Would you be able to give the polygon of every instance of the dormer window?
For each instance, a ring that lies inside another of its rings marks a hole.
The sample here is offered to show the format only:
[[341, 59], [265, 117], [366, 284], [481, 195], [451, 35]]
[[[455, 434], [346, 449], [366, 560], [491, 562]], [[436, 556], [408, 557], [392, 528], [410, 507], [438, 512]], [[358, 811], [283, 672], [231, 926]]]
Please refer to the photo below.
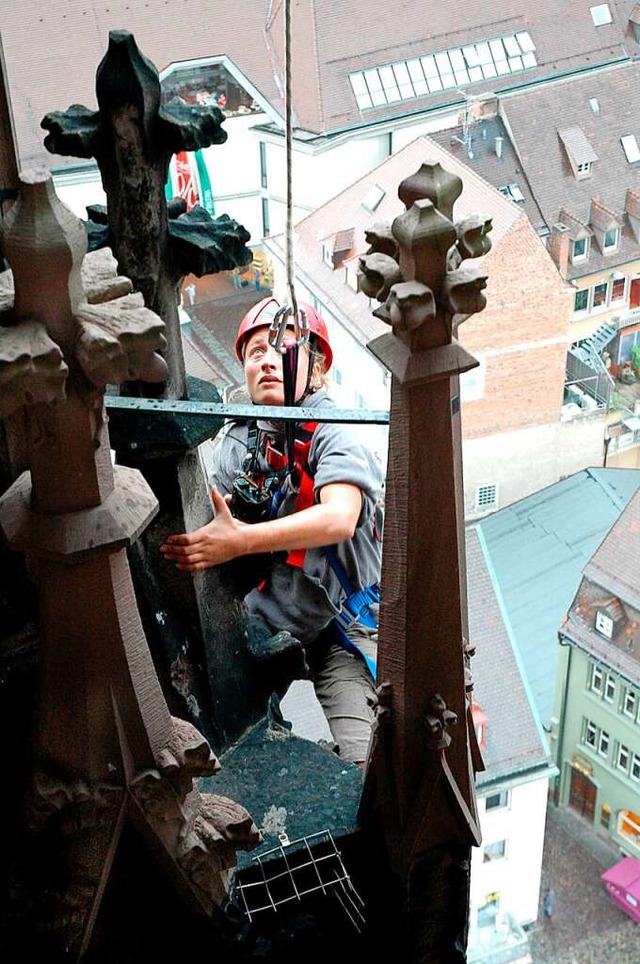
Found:
[[619, 228], [613, 228], [605, 232], [603, 240], [603, 253], [610, 253], [617, 250], [619, 241]]
[[568, 160], [576, 179], [581, 180], [590, 177], [592, 164], [598, 160], [598, 156], [591, 145], [583, 130], [578, 125], [558, 130], [558, 135], [563, 145]]
[[601, 635], [610, 640], [612, 639], [613, 629], [613, 619], [601, 610], [597, 610], [595, 618], [595, 630]]
[[585, 260], [588, 254], [588, 238], [580, 238], [574, 240], [572, 243], [572, 262], [577, 262]]
[[577, 165], [577, 172], [579, 177], [584, 178], [590, 176], [591, 172], [591, 162], [585, 162]]

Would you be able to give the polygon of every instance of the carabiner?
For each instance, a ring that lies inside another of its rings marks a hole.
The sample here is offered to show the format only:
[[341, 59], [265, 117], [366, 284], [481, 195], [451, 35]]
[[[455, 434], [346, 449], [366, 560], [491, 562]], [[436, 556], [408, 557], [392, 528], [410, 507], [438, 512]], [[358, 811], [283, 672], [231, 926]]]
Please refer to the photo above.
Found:
[[[294, 314], [293, 308], [287, 304], [277, 310], [270, 325], [268, 339], [270, 345], [282, 354], [286, 354], [286, 348], [282, 345], [288, 325], [288, 321]], [[298, 347], [307, 343], [309, 338], [309, 323], [304, 309], [299, 309], [293, 320], [294, 331]]]

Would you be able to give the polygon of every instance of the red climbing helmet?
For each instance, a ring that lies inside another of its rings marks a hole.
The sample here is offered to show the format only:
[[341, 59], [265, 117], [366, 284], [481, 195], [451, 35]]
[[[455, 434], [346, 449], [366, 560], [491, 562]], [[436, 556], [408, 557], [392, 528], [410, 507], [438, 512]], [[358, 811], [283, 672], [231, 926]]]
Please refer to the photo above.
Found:
[[[267, 297], [251, 307], [240, 322], [235, 344], [236, 356], [243, 363], [243, 352], [245, 343], [254, 330], [263, 327], [270, 326], [276, 313], [282, 306], [275, 297]], [[315, 337], [317, 349], [325, 356], [325, 371], [329, 370], [333, 360], [333, 356], [326, 324], [317, 311], [309, 304], [302, 302], [298, 302], [298, 307], [305, 312], [309, 328], [310, 336]]]

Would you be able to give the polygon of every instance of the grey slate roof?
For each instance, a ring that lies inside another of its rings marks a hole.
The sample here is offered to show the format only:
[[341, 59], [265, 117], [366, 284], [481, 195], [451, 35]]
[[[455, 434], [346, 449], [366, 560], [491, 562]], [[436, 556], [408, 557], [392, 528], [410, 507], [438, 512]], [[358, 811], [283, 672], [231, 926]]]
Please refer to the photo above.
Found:
[[[627, 190], [640, 191], [640, 162], [628, 164], [620, 138], [633, 133], [640, 144], [640, 125], [635, 107], [640, 97], [640, 63], [628, 63], [623, 65], [522, 92], [501, 99], [499, 116], [478, 121], [470, 126], [472, 158], [456, 138], [461, 138], [461, 127], [432, 135], [441, 145], [496, 187], [517, 183], [525, 199], [521, 203], [535, 229], [545, 235], [559, 220], [571, 229], [571, 238], [587, 236], [593, 233], [587, 226], [593, 213], [592, 199], [597, 198], [600, 205], [612, 212], [608, 219], [611, 225], [623, 224], [619, 249], [605, 257], [594, 242], [586, 260], [568, 266], [567, 278], [574, 278], [640, 258], [640, 244], [636, 241], [624, 215]], [[576, 135], [570, 135], [569, 141], [576, 153], [576, 163], [592, 159], [591, 176], [579, 180], [575, 177], [562, 140], [567, 131], [581, 131], [582, 147], [576, 146]], [[495, 136], [503, 137], [502, 156], [498, 158], [495, 151]], [[600, 109], [595, 113], [589, 103], [595, 99]]]
[[544, 727], [548, 729], [552, 717], [559, 628], [571, 605], [581, 578], [583, 568], [640, 485], [640, 470], [590, 467], [490, 515], [475, 525], [486, 548], [486, 557], [494, 588], [508, 620], [537, 709]]
[[471, 661], [474, 684], [473, 696], [486, 715], [486, 746], [482, 755], [487, 770], [478, 774], [477, 785], [481, 790], [483, 786], [551, 767], [551, 755], [538, 715], [520, 666], [517, 652], [513, 646], [487, 566], [477, 529], [469, 528], [466, 540], [470, 639], [477, 650]]

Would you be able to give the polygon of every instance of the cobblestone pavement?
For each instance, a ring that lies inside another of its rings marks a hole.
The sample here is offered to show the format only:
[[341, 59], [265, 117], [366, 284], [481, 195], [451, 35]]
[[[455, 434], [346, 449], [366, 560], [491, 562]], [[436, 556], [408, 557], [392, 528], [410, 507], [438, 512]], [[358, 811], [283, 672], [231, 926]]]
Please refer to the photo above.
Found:
[[[532, 960], [536, 964], [640, 964], [640, 927], [610, 901], [599, 875], [621, 857], [616, 847], [601, 839], [569, 808], [559, 809], [550, 804], [548, 811], [543, 861], [541, 900], [537, 925], [529, 934]], [[554, 890], [553, 917], [545, 917], [542, 906], [543, 893], [550, 887]]]

